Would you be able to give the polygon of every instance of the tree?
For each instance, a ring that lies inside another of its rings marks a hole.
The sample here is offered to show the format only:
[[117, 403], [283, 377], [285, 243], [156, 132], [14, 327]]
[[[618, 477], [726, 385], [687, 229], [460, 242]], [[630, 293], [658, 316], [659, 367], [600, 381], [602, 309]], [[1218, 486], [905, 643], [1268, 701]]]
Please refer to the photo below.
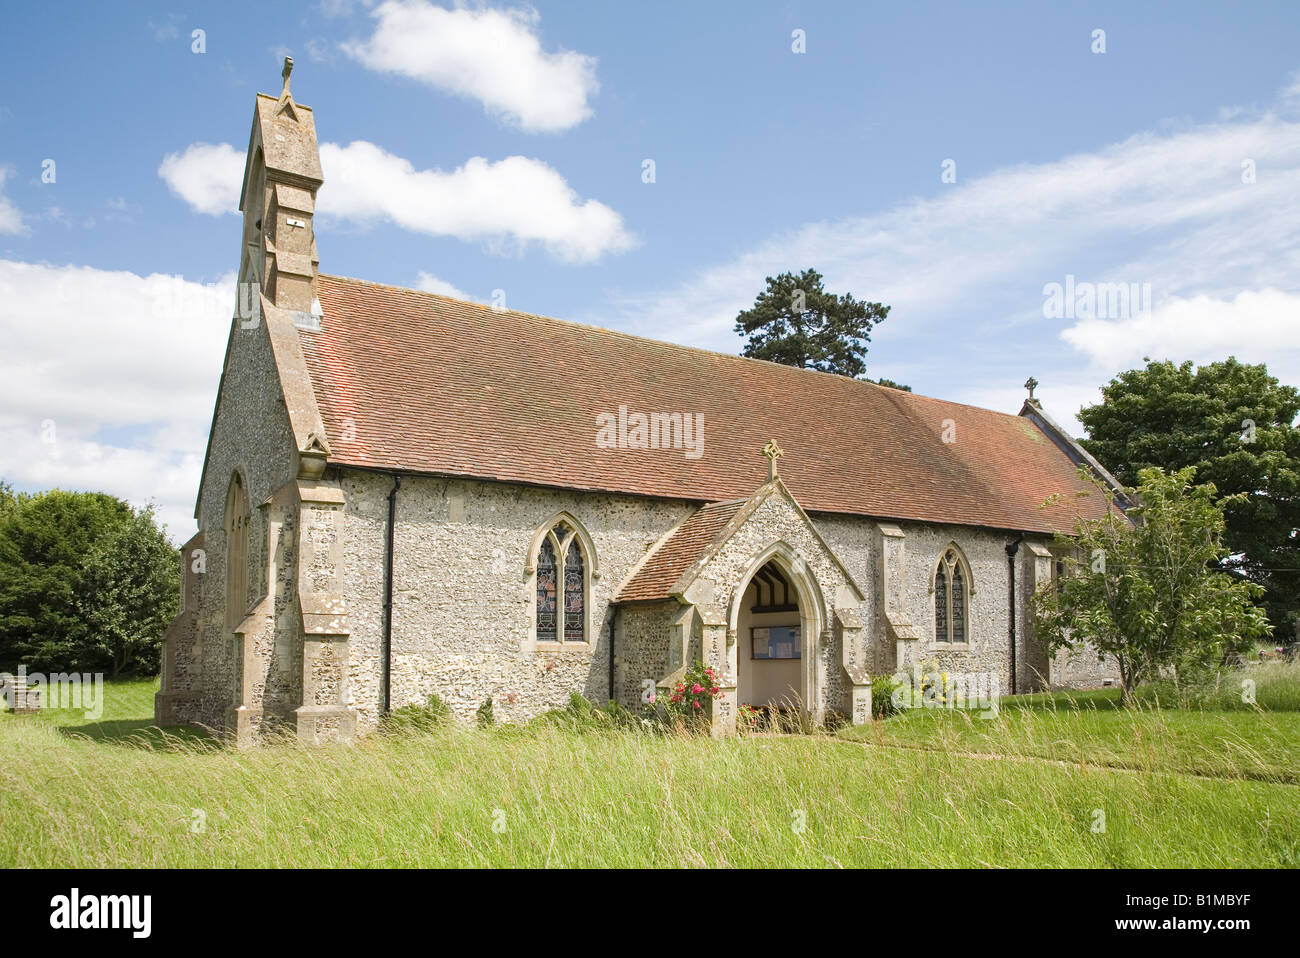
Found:
[[1253, 604], [1263, 587], [1215, 568], [1224, 554], [1224, 505], [1235, 498], [1217, 499], [1213, 484], [1193, 485], [1194, 467], [1169, 474], [1154, 468], [1142, 469], [1130, 521], [1118, 509], [1112, 488], [1082, 473], [1113, 506], [1104, 519], [1076, 521], [1074, 537], [1059, 537], [1060, 545], [1071, 547], [1065, 575], [1036, 592], [1032, 599], [1037, 630], [1052, 652], [1075, 649], [1086, 643], [1117, 660], [1126, 699], [1141, 684], [1166, 675], [1185, 681], [1205, 674], [1269, 635], [1271, 627], [1263, 610]]
[[887, 378], [882, 378], [875, 380], [866, 380], [875, 382], [878, 385], [902, 391], [911, 392], [912, 390], [910, 386], [899, 383]]
[[82, 566], [83, 578], [78, 607], [81, 617], [88, 627], [82, 655], [99, 662], [106, 662], [110, 674], [156, 674], [160, 665], [160, 639], [177, 611], [179, 583], [177, 554], [156, 522], [152, 504], [141, 511], [132, 511], [93, 543]]
[[813, 269], [807, 269], [797, 276], [790, 272], [766, 278], [767, 288], [759, 294], [753, 307], [738, 314], [734, 329], [748, 339], [742, 355], [802, 368], [807, 368], [854, 377], [862, 376], [867, 368], [864, 361], [872, 328], [887, 317], [890, 307], [857, 300], [850, 294], [838, 295], [824, 291], [822, 275]]
[[13, 672], [19, 664], [44, 672], [85, 671], [156, 673], [162, 632], [178, 607], [179, 573], [176, 555], [156, 521], [151, 507], [136, 513], [127, 503], [102, 493], [78, 493], [56, 490], [17, 498], [14, 504], [0, 511], [0, 668]]
[[1293, 425], [1300, 410], [1300, 392], [1269, 375], [1265, 365], [1242, 364], [1233, 357], [1193, 369], [1193, 363], [1147, 362], [1146, 368], [1125, 371], [1103, 388], [1103, 403], [1082, 408], [1079, 417], [1089, 436], [1082, 444], [1123, 483], [1133, 484], [1143, 468], [1158, 467], [1170, 472], [1193, 466], [1197, 483], [1212, 483], [1225, 499], [1225, 541], [1229, 554], [1223, 565], [1266, 587], [1265, 603], [1278, 626], [1300, 607], [1300, 435]]

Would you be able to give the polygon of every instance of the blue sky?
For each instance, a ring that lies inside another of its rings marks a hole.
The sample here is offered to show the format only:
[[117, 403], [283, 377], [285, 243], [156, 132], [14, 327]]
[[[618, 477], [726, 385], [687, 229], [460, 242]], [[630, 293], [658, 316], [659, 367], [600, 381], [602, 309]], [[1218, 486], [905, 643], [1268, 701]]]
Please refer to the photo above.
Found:
[[[1300, 200], [1300, 8], [1293, 4], [1030, 4], [702, 3], [371, 4], [335, 2], [303, 4], [52, 4], [6, 8], [0, 40], [0, 295], [0, 475], [22, 488], [102, 488], [138, 503], [154, 498], [177, 537], [186, 537], [224, 345], [240, 229], [234, 207], [255, 92], [278, 93], [282, 55], [294, 56], [293, 95], [315, 110], [325, 169], [316, 229], [323, 271], [487, 299], [502, 289], [508, 306], [720, 350], [740, 351], [730, 323], [774, 271], [818, 267], [832, 288], [893, 307], [874, 337], [867, 368], [926, 393], [1015, 412], [1031, 372], [1049, 409], [1067, 422], [1110, 376], [1149, 355], [1206, 362], [1233, 353], [1299, 383]], [[1045, 285], [1075, 281], [1148, 285], [1152, 310], [1114, 315], [1045, 315]], [[941, 180], [945, 159], [955, 162], [955, 183]], [[655, 161], [654, 183], [642, 182], [644, 160]], [[498, 199], [453, 210], [464, 196]]]

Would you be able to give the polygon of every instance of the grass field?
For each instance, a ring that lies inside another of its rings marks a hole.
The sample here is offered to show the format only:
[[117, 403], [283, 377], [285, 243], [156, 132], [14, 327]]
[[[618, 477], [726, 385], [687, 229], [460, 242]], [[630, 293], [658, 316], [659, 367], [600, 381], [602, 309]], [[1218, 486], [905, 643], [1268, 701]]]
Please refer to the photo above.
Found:
[[1044, 759], [1145, 771], [1173, 771], [1187, 774], [1300, 785], [1300, 704], [1295, 693], [1300, 687], [1300, 672], [1295, 663], [1254, 666], [1249, 672], [1257, 684], [1255, 707], [1247, 707], [1235, 691], [1208, 695], [1202, 707], [1161, 708], [1157, 697], [1143, 694], [1132, 708], [1122, 707], [1119, 691], [1062, 692], [1003, 698], [997, 718], [983, 719], [978, 713], [914, 709], [870, 725], [844, 730], [843, 737], [877, 745]]
[[195, 736], [149, 731], [153, 682], [110, 684], [103, 719], [89, 724], [77, 712], [0, 717], [0, 864], [7, 866], [927, 866], [1300, 866], [1300, 713], [1255, 709], [1125, 710], [1108, 695], [1032, 697], [1005, 702], [1000, 718], [989, 723], [960, 714], [909, 713], [835, 736], [755, 736], [719, 741], [612, 730], [577, 732], [551, 726], [454, 728], [402, 739], [369, 737], [356, 746], [303, 749], [283, 745], [236, 753]]

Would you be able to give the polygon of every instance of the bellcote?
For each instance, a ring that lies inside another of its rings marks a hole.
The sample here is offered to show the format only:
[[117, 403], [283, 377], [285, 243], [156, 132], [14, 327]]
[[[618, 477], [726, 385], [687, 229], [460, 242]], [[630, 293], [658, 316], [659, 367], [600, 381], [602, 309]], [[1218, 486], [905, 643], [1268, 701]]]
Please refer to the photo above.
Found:
[[239, 282], [255, 284], [273, 305], [302, 315], [304, 324], [311, 324], [319, 312], [314, 291], [318, 262], [313, 223], [316, 194], [323, 181], [312, 109], [295, 102], [288, 86], [294, 61], [286, 57], [283, 72], [283, 88], [279, 97], [257, 94], [239, 207], [244, 216]]

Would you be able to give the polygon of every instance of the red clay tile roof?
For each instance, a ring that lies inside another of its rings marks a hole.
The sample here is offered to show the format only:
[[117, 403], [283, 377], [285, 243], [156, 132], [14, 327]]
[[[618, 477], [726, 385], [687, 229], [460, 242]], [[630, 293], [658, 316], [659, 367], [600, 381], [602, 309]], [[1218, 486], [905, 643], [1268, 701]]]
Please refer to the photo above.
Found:
[[706, 505], [691, 516], [663, 543], [620, 591], [617, 597], [618, 602], [667, 598], [671, 588], [688, 568], [699, 558], [744, 504], [744, 499]]
[[[806, 510], [1045, 532], [1070, 528], [1076, 511], [1092, 516], [1105, 513], [1098, 496], [1080, 500], [1072, 494], [1085, 488], [1068, 456], [1026, 418], [894, 390], [847, 378], [649, 340], [609, 330], [462, 302], [437, 295], [322, 275], [317, 286], [323, 312], [320, 331], [300, 334], [328, 437], [331, 463], [711, 502], [746, 498], [766, 479], [767, 462], [759, 451], [772, 438], [784, 449], [781, 476]], [[597, 415], [617, 413], [621, 403], [634, 413], [698, 413], [703, 415], [703, 456], [692, 460], [680, 449], [599, 449]], [[955, 426], [955, 443], [941, 441], [947, 419]], [[1064, 497], [1046, 510], [1039, 505], [1056, 492]]]

